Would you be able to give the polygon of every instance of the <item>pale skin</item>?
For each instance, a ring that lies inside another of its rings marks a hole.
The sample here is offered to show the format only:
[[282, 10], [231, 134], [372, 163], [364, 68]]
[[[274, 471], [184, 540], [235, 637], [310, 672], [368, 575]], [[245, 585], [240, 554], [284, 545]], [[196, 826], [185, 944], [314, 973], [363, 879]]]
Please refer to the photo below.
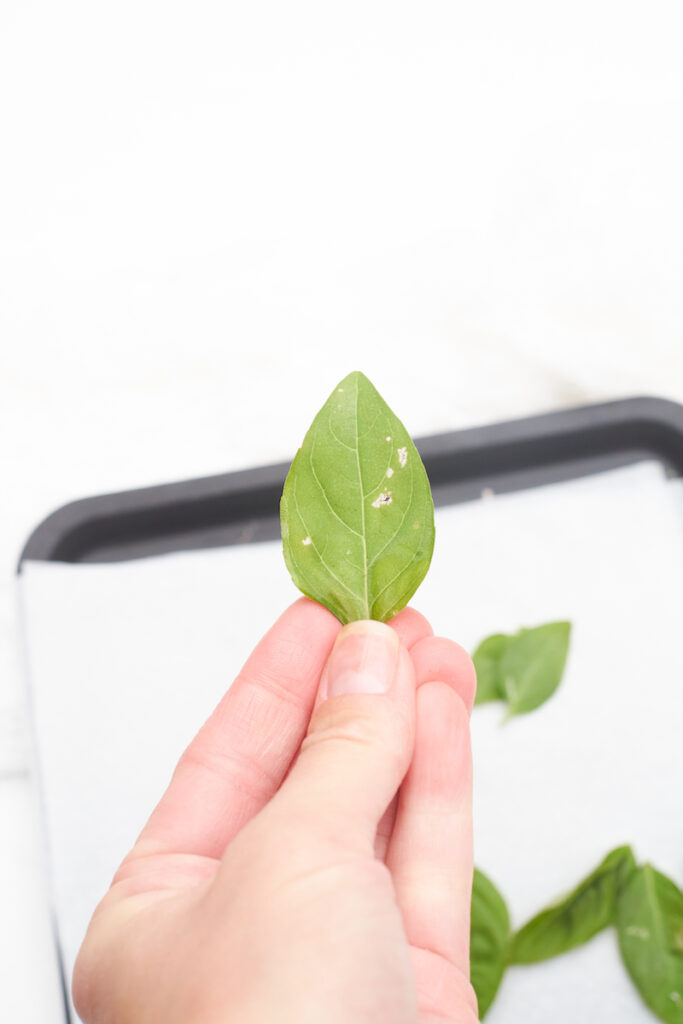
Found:
[[476, 1024], [476, 1002], [469, 980], [469, 909], [472, 875], [471, 769], [469, 718], [475, 691], [474, 669], [465, 651], [450, 640], [434, 637], [426, 618], [407, 608], [388, 624], [362, 623], [343, 628], [327, 610], [304, 597], [289, 607], [257, 646], [232, 686], [181, 758], [169, 786], [95, 912], [75, 967], [72, 996], [85, 1024], [442, 1024]]

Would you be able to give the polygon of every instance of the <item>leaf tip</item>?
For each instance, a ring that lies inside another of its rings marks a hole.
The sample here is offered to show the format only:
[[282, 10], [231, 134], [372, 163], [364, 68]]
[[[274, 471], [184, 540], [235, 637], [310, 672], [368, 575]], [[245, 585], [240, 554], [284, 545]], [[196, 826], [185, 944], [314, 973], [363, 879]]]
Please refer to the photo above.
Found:
[[338, 383], [337, 388], [342, 388], [348, 384], [361, 382], [370, 384], [369, 378], [360, 370], [354, 370], [349, 373]]

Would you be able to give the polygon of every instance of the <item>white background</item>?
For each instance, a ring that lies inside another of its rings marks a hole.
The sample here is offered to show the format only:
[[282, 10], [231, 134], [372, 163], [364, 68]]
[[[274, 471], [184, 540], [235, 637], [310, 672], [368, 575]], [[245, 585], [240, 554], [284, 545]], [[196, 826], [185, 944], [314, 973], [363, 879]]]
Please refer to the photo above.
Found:
[[539, 2], [307, 3], [90, 3], [5, 0], [0, 10], [0, 440], [4, 486], [0, 514], [0, 771], [0, 961], [9, 1020], [47, 1021], [35, 982], [47, 948], [21, 718], [13, 571], [25, 535], [52, 509], [75, 497], [290, 458], [321, 399], [349, 369], [365, 369], [415, 435], [616, 396], [649, 392], [683, 400], [683, 145], [682, 11], [676, 2], [580, 2], [562, 6]]

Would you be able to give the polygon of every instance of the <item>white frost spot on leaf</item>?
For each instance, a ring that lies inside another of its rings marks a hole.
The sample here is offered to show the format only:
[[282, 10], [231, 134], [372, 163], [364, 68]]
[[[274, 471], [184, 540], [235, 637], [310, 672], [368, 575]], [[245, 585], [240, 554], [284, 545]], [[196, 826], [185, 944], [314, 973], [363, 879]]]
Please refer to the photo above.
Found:
[[341, 387], [339, 387], [338, 390], [338, 392], [342, 392], [345, 390]]
[[642, 940], [648, 940], [650, 937], [650, 931], [646, 928], [633, 925], [626, 928], [626, 934], [632, 937], [638, 938]]
[[389, 467], [387, 470], [386, 475], [389, 479], [392, 475], [393, 476], [394, 471], [393, 468]]
[[311, 545], [312, 541], [310, 535], [302, 540], [302, 544], [305, 546]]
[[399, 462], [401, 467], [405, 467], [407, 460], [407, 447], [399, 447], [397, 451]]
[[389, 442], [391, 441], [391, 437], [390, 436], [386, 436], [386, 441]]
[[387, 491], [385, 492], [381, 492], [377, 498], [372, 504], [373, 507], [378, 508], [389, 504], [393, 501], [391, 491]]
[[678, 1006], [683, 1005], [683, 998], [680, 993], [676, 991], [672, 991], [669, 995], [669, 999], [673, 1002]]

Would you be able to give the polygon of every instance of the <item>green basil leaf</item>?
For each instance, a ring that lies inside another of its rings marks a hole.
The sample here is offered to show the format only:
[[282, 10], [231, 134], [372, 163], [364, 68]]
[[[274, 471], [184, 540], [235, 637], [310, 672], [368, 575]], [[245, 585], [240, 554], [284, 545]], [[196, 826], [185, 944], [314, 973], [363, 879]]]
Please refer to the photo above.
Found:
[[425, 576], [431, 560], [434, 541], [434, 515], [430, 486], [422, 461], [406, 429], [363, 374], [355, 371], [339, 383], [315, 418], [288, 472], [281, 501], [281, 527], [285, 562], [298, 589], [333, 612], [344, 623], [366, 617], [386, 621], [406, 605]]
[[470, 972], [471, 982], [477, 997], [480, 1019], [483, 1019], [493, 1001], [501, 981], [506, 965], [510, 932], [509, 914], [504, 899], [487, 876], [475, 868], [474, 872], [471, 911], [470, 962]]
[[530, 629], [522, 629], [514, 635], [495, 634], [482, 641], [472, 656], [477, 674], [476, 704], [497, 700], [505, 700], [508, 704], [508, 717], [533, 710], [546, 701], [556, 690], [561, 680], [567, 657], [571, 627], [570, 622], [553, 622]]
[[495, 700], [505, 700], [505, 692], [503, 688], [499, 670], [499, 664], [503, 651], [510, 638], [504, 634], [495, 634], [483, 640], [476, 649], [472, 657], [476, 672], [477, 684], [475, 704], [481, 704]]
[[546, 701], [555, 692], [562, 678], [568, 650], [571, 626], [569, 622], [553, 622], [530, 629], [523, 629], [510, 639], [502, 652], [499, 663], [500, 680], [508, 703], [508, 717], [534, 710]]
[[635, 985], [646, 1004], [665, 1024], [683, 1024], [683, 894], [673, 882], [647, 863], [634, 873], [619, 898], [617, 913], [618, 937], [622, 958]]
[[625, 845], [609, 853], [597, 868], [568, 895], [531, 919], [512, 939], [509, 962], [517, 964], [529, 964], [546, 960], [568, 951], [586, 942], [603, 929], [614, 923], [619, 891], [637, 867], [631, 848]]

